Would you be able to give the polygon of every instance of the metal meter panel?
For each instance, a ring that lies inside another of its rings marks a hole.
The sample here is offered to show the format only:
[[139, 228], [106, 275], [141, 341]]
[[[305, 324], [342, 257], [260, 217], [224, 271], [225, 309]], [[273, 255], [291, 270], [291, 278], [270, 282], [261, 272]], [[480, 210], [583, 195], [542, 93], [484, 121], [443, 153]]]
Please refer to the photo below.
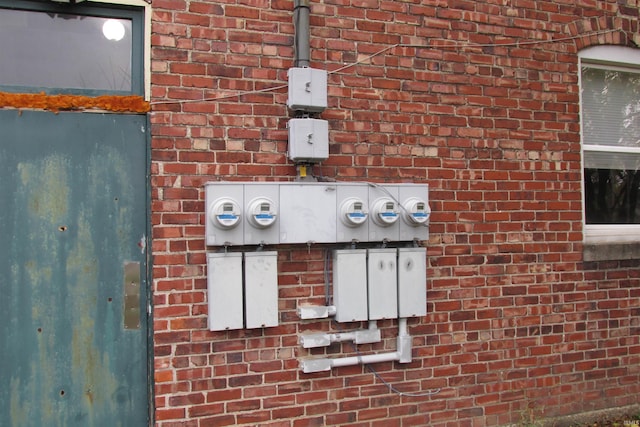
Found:
[[319, 119], [308, 118], [290, 119], [288, 123], [288, 158], [295, 162], [319, 162], [328, 159], [328, 121]]
[[327, 106], [327, 76], [328, 74], [326, 70], [315, 69], [307, 67], [296, 67], [288, 69], [288, 95], [287, 106], [292, 110], [312, 112], [322, 112]]
[[279, 241], [279, 226], [280, 222], [279, 201], [279, 185], [276, 183], [248, 183], [244, 187], [244, 214], [245, 218], [244, 231], [244, 244], [250, 245], [259, 244], [277, 244]]
[[208, 330], [217, 331], [235, 329], [242, 329], [244, 323], [242, 257], [242, 253], [207, 253], [207, 290], [208, 312]]
[[369, 318], [371, 320], [390, 319], [398, 317], [397, 268], [397, 249], [368, 249], [368, 261], [367, 265]]
[[369, 224], [369, 241], [381, 241], [385, 240], [392, 241], [399, 241], [400, 232], [400, 209], [398, 197], [398, 190], [397, 186], [384, 185], [384, 186], [377, 185], [368, 187], [369, 195], [369, 215], [370, 219]]
[[427, 301], [426, 288], [426, 248], [420, 247], [414, 248], [398, 248], [398, 304], [399, 318], [426, 316], [427, 313], [426, 306]]
[[337, 185], [337, 203], [336, 242], [364, 242], [368, 240], [369, 217], [368, 194], [368, 186], [364, 185], [344, 185]]
[[290, 183], [280, 187], [280, 243], [334, 243], [336, 238], [335, 230], [336, 222], [336, 184], [310, 183], [298, 184]]
[[244, 254], [245, 266], [245, 309], [246, 329], [278, 326], [278, 292], [277, 251], [259, 251], [257, 252], [247, 252]]
[[333, 257], [333, 301], [336, 308], [336, 313], [335, 318], [337, 322], [347, 322], [368, 320], [367, 284], [367, 255], [366, 250], [335, 250]]
[[205, 233], [207, 246], [240, 245], [244, 244], [243, 197], [244, 186], [239, 183], [208, 183], [205, 187]]
[[401, 207], [400, 237], [400, 241], [421, 240], [428, 240], [429, 236], [429, 220], [431, 211], [429, 206], [428, 185], [424, 184], [398, 184], [399, 200]]

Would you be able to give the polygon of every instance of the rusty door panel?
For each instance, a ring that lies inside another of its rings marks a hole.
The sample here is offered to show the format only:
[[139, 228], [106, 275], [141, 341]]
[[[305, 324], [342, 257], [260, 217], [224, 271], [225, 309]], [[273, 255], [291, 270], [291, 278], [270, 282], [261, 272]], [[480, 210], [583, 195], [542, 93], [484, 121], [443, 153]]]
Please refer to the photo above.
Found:
[[[147, 221], [146, 197], [147, 145], [146, 116], [130, 115], [0, 111], [0, 280], [0, 424], [12, 426], [83, 426], [143, 426], [148, 424], [147, 343], [145, 236]], [[125, 324], [125, 283], [131, 271], [125, 275], [125, 265], [138, 267], [138, 307], [127, 308], [139, 318], [127, 322], [139, 327], [127, 328]]]

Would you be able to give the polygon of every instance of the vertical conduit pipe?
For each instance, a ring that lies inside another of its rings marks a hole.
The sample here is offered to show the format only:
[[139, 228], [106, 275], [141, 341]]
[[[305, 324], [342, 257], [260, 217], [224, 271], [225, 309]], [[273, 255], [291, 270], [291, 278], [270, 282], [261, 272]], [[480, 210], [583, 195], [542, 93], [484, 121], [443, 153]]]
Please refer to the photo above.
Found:
[[294, 24], [295, 34], [294, 38], [295, 42], [295, 56], [294, 67], [310, 67], [310, 26], [309, 22], [310, 8], [310, 0], [295, 0], [294, 5]]

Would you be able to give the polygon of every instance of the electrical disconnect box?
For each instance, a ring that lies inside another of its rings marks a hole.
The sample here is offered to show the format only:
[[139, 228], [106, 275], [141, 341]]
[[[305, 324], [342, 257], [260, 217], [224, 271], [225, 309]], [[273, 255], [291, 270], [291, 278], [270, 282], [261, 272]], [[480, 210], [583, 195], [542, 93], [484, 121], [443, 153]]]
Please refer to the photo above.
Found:
[[320, 162], [328, 158], [328, 122], [324, 120], [309, 118], [290, 119], [288, 123], [288, 158], [295, 162], [308, 162], [313, 163]]
[[213, 331], [259, 328], [278, 326], [277, 254], [274, 250], [242, 253], [237, 252], [229, 253], [207, 253], [207, 290], [208, 312], [208, 328]]
[[333, 260], [333, 290], [334, 304], [336, 308], [336, 321], [341, 322], [347, 322], [368, 320], [367, 283], [367, 255], [365, 250], [335, 250]]
[[368, 252], [368, 263], [367, 267], [368, 287], [369, 316], [370, 320], [391, 319], [398, 317], [397, 296], [397, 249], [370, 249]]
[[294, 110], [310, 112], [322, 112], [327, 106], [327, 71], [304, 67], [297, 67], [288, 69], [288, 96], [287, 105], [290, 109]]
[[427, 312], [426, 305], [426, 248], [422, 247], [414, 248], [398, 248], [398, 314], [400, 318], [425, 316]]

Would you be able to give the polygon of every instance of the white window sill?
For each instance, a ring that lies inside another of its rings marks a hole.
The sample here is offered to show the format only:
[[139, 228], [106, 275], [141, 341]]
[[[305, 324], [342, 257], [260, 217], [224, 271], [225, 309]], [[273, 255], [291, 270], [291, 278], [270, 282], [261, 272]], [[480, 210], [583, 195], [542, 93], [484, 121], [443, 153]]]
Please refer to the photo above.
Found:
[[640, 225], [586, 225], [584, 229], [584, 234], [583, 257], [584, 261], [623, 260], [640, 259]]

